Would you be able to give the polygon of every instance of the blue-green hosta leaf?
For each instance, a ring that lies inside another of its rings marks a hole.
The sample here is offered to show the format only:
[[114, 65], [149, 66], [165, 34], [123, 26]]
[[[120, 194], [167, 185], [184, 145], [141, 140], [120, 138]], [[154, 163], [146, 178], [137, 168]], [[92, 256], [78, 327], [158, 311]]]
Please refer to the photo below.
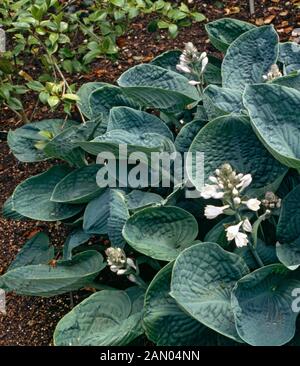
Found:
[[[287, 170], [287, 169], [276, 161], [263, 146], [258, 139], [252, 129], [248, 119], [237, 116], [222, 116], [210, 122], [204, 127], [203, 127], [195, 138], [189, 150], [193, 155], [193, 159], [196, 152], [203, 152], [205, 157], [204, 164], [205, 180], [207, 181], [209, 176], [213, 174], [216, 169], [226, 162], [230, 163], [237, 171], [245, 174], [250, 172], [254, 178], [250, 188], [257, 190], [276, 190]], [[197, 169], [194, 158], [194, 169]]]
[[[286, 76], [280, 77], [275, 79], [270, 82], [273, 84], [275, 84], [284, 86], [296, 89], [299, 91], [300, 91], [300, 71], [296, 71]], [[299, 64], [299, 68], [300, 70], [300, 66]]]
[[[50, 158], [43, 150], [44, 147], [50, 139], [59, 134], [65, 129], [77, 124], [77, 122], [71, 121], [67, 121], [60, 119], [50, 119], [38, 122], [34, 122], [21, 127], [13, 131], [9, 131], [7, 140], [10, 148], [14, 155], [19, 161], [26, 162], [33, 162], [45, 160]], [[43, 132], [50, 136], [43, 136]]]
[[44, 151], [48, 156], [64, 160], [76, 167], [80, 167], [85, 165], [85, 153], [76, 145], [76, 141], [82, 140], [81, 135], [77, 135], [78, 131], [78, 127], [74, 126], [65, 130], [56, 136], [49, 142], [48, 142], [44, 148]]
[[179, 63], [179, 59], [182, 52], [179, 50], [171, 50], [163, 53], [158, 56], [151, 61], [151, 64], [155, 65], [160, 67], [174, 72], [178, 72], [175, 66]]
[[300, 109], [300, 92], [294, 89], [277, 85], [263, 84], [250, 86], [246, 90], [244, 96], [244, 103], [247, 108], [250, 115], [252, 125], [255, 132], [262, 142], [274, 157], [283, 164], [296, 169], [300, 169], [300, 147], [299, 143], [300, 131], [299, 119], [298, 114], [294, 112]]
[[83, 220], [83, 229], [86, 233], [91, 234], [107, 234], [107, 222], [109, 215], [109, 207], [110, 193], [110, 189], [107, 188], [99, 197], [97, 197], [88, 203], [85, 210]]
[[147, 337], [158, 346], [184, 346], [229, 345], [233, 342], [208, 328], [183, 311], [169, 294], [173, 264], [173, 262], [166, 265], [154, 278], [146, 291], [143, 319], [143, 324]]
[[222, 65], [222, 69], [223, 87], [237, 89], [243, 91], [246, 86], [250, 84], [261, 83], [263, 80], [263, 75], [267, 74], [272, 65], [276, 63], [278, 52], [278, 36], [273, 26], [263, 26], [249, 31], [238, 37], [231, 45], [228, 49]]
[[123, 248], [126, 244], [126, 243], [122, 235], [122, 229], [125, 224], [127, 219], [129, 218], [129, 214], [125, 199], [124, 193], [119, 190], [110, 190], [109, 215], [107, 223], [107, 231], [109, 238], [111, 242], [111, 246]]
[[208, 55], [209, 62], [206, 67], [203, 74], [206, 84], [210, 84], [221, 85], [222, 83], [221, 67], [222, 61], [214, 56]]
[[144, 306], [145, 290], [142, 288], [138, 286], [134, 286], [127, 288], [125, 291], [129, 297], [131, 302], [132, 307], [131, 308], [131, 314], [137, 313], [142, 311]]
[[181, 111], [186, 108], [186, 106], [200, 99], [196, 88], [190, 85], [186, 77], [178, 73], [164, 69], [161, 67], [149, 64], [142, 64], [134, 67], [122, 74], [118, 81], [124, 93], [138, 102], [145, 107], [151, 107], [172, 112]]
[[81, 111], [87, 118], [92, 119], [92, 113], [90, 109], [89, 99], [92, 92], [107, 84], [102, 82], [89, 82], [82, 85], [77, 92], [77, 96], [78, 95], [80, 99], [77, 103], [77, 104]]
[[277, 249], [277, 255], [280, 261], [289, 268], [293, 269], [297, 268], [300, 264], [300, 185], [298, 185], [284, 198], [282, 202], [282, 206], [280, 216], [276, 230], [277, 230], [277, 237], [278, 241], [276, 251]]
[[175, 144], [176, 150], [182, 153], [184, 153], [188, 151], [190, 146], [194, 139], [197, 134], [200, 130], [206, 123], [206, 121], [199, 120], [195, 120], [188, 123], [182, 127], [177, 136], [175, 140]]
[[171, 113], [178, 113], [185, 109], [189, 108], [196, 103], [195, 99], [191, 99], [191, 98], [181, 93], [176, 91], [160, 89], [156, 87], [147, 87], [142, 86], [138, 87], [130, 87], [122, 88], [124, 94], [133, 99], [138, 101], [143, 107], [148, 108], [153, 108]]
[[242, 34], [252, 29], [256, 28], [256, 26], [250, 23], [244, 22], [236, 19], [224, 18], [209, 23], [205, 25], [205, 27], [211, 42], [214, 46], [216, 48], [222, 52], [225, 52], [232, 42]]
[[152, 87], [161, 89], [165, 90], [174, 91], [181, 93], [185, 95], [193, 100], [198, 100], [199, 96], [196, 88], [190, 85], [187, 78], [175, 72], [168, 70], [164, 69], [161, 67], [149, 64], [141, 64], [131, 68], [122, 74], [118, 80], [118, 84], [122, 87]]
[[142, 152], [146, 154], [146, 155], [156, 151], [156, 152], [169, 151], [174, 152], [175, 148], [171, 140], [165, 137], [160, 134], [154, 133], [145, 133], [141, 135], [137, 135], [123, 130], [113, 130], [108, 132], [103, 135], [97, 137], [91, 141], [78, 143], [79, 146], [84, 150], [93, 155], [97, 155], [102, 152], [111, 152], [118, 160], [119, 154], [119, 145], [127, 145], [127, 151], [129, 155], [133, 152]]
[[30, 265], [43, 264], [47, 264], [54, 256], [54, 247], [50, 246], [50, 242], [48, 237], [44, 232], [39, 232], [26, 242], [17, 256], [11, 264], [8, 269], [8, 271], [15, 269], [19, 267]]
[[68, 260], [72, 259], [72, 250], [82, 244], [83, 244], [89, 240], [91, 236], [90, 234], [85, 233], [81, 227], [77, 228], [75, 228], [68, 236], [64, 244], [63, 253], [63, 258], [64, 260]]
[[8, 291], [13, 291], [20, 295], [39, 296], [48, 297], [79, 289], [89, 284], [106, 265], [103, 261], [102, 255], [96, 251], [91, 250], [79, 254], [73, 257], [72, 261], [57, 261], [55, 267], [47, 264], [28, 265], [11, 270], [4, 275], [0, 277], [2, 288]]
[[214, 243], [202, 243], [193, 246], [183, 251], [176, 260], [174, 265], [171, 284], [171, 295], [186, 312], [200, 322], [214, 330], [241, 343], [241, 340], [236, 331], [234, 321], [234, 317], [230, 303], [232, 290], [238, 280], [249, 273], [249, 269], [241, 257], [235, 254], [225, 251], [218, 245]]
[[191, 244], [196, 239], [198, 232], [198, 225], [196, 220], [191, 214], [181, 208], [169, 206], [163, 206], [159, 207], [154, 207], [146, 208], [137, 212], [128, 219], [123, 229], [123, 235], [126, 241], [136, 250], [146, 255], [159, 260], [170, 261], [176, 258], [183, 249]]
[[141, 322], [141, 312], [132, 312], [133, 307], [129, 297], [125, 291], [116, 291], [104, 290], [94, 294], [79, 304], [59, 322], [55, 330], [54, 337], [54, 344], [57, 346], [119, 346], [128, 344], [143, 333]]
[[149, 205], [154, 205], [158, 203], [162, 202], [163, 198], [158, 194], [150, 192], [146, 192], [138, 190], [132, 190], [129, 194], [125, 196], [126, 203], [129, 210], [137, 210]]
[[26, 220], [26, 217], [20, 214], [14, 209], [13, 204], [12, 196], [10, 196], [5, 202], [2, 207], [2, 216], [6, 219], [19, 220]]
[[82, 203], [86, 203], [90, 201], [97, 196], [100, 195], [103, 189], [98, 186], [96, 182], [96, 175], [98, 171], [101, 167], [101, 165], [92, 164], [75, 170], [70, 173], [65, 177], [56, 185], [54, 189], [51, 197], [51, 201], [65, 203], [71, 203], [75, 204]]
[[116, 86], [107, 84], [107, 85], [101, 87], [95, 90], [90, 94], [89, 101], [90, 108], [91, 114], [91, 119], [96, 119], [101, 118], [103, 124], [107, 125], [108, 120], [110, 111], [112, 107], [121, 106], [126, 106], [134, 108], [139, 109], [139, 105], [135, 101], [128, 97], [123, 93], [122, 89]]
[[74, 216], [82, 210], [82, 205], [73, 205], [54, 202], [50, 200], [55, 186], [70, 172], [70, 168], [61, 165], [59, 166], [54, 166], [47, 171], [27, 179], [18, 185], [15, 190], [12, 197], [14, 209], [22, 215], [35, 220], [50, 221], [54, 221], [66, 219]]
[[204, 91], [203, 100], [203, 104], [206, 112], [210, 120], [224, 115], [234, 113], [239, 114], [244, 108], [242, 100], [242, 95], [241, 91], [233, 89], [222, 88], [214, 85], [209, 85]]
[[284, 43], [280, 43], [279, 46], [279, 54], [278, 59], [284, 66], [286, 74], [288, 74], [294, 71], [300, 70], [300, 45], [294, 42], [288, 42]]
[[299, 273], [298, 278], [290, 271], [281, 264], [272, 264], [259, 269], [247, 275], [237, 282], [232, 294], [232, 308], [234, 313], [237, 331], [240, 337], [249, 344], [255, 346], [279, 346], [285, 344], [293, 338], [295, 333], [295, 324], [298, 313], [292, 311], [292, 304], [294, 299], [292, 295], [293, 290], [300, 287]]
[[173, 141], [173, 135], [170, 130], [163, 121], [154, 115], [127, 107], [113, 107], [110, 113], [107, 131], [118, 130], [125, 130], [128, 132], [138, 135], [145, 133], [156, 133], [166, 137]]

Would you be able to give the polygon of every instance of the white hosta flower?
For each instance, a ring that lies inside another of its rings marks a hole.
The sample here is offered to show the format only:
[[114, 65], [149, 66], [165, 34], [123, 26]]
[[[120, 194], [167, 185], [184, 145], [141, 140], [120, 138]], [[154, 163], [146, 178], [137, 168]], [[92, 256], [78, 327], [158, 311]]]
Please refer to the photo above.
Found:
[[235, 225], [230, 226], [225, 229], [226, 231], [226, 236], [228, 240], [229, 241], [233, 240], [239, 232], [241, 226], [243, 222], [241, 220], [241, 222]]
[[240, 188], [240, 192], [242, 191], [250, 185], [252, 181], [252, 177], [251, 174], [245, 174], [247, 175], [243, 175], [241, 179], [240, 177], [240, 183], [235, 187]]
[[206, 57], [207, 59], [207, 53], [206, 52], [202, 52], [199, 58], [199, 62], [200, 60], [202, 62]]
[[188, 83], [193, 86], [198, 86], [196, 85], [202, 84], [198, 81], [192, 80], [191, 79]]
[[226, 236], [228, 241], [236, 240], [235, 241], [235, 242], [238, 248], [239, 247], [246, 246], [248, 242], [248, 239], [246, 234], [239, 231], [241, 226], [243, 223], [243, 221], [241, 221], [241, 222], [235, 225], [230, 226], [227, 228], [226, 229]]
[[247, 219], [246, 218], [243, 222], [242, 226], [245, 231], [248, 232], [252, 232], [252, 226], [249, 220]]
[[204, 215], [205, 215], [207, 219], [213, 219], [222, 214], [228, 207], [229, 209], [229, 205], [227, 205], [220, 207], [211, 205], [207, 205], [205, 208], [205, 210]]
[[217, 192], [219, 187], [217, 186], [219, 185], [211, 185], [205, 184], [201, 191], [201, 197], [203, 197], [205, 199], [213, 198], [213, 197]]
[[247, 235], [244, 233], [239, 232], [235, 238], [235, 243], [237, 247], [242, 247], [247, 246], [247, 245], [249, 241]]
[[212, 183], [217, 184], [219, 183], [218, 179], [214, 176], [209, 176], [209, 178], [208, 178]]
[[188, 53], [194, 54], [198, 52], [197, 48], [196, 48], [192, 42], [187, 42], [185, 45], [185, 49], [184, 51]]
[[238, 190], [234, 187], [232, 190], [232, 195], [235, 197], [237, 197], [239, 194]]
[[178, 64], [177, 63], [176, 68], [177, 70], [185, 73], [191, 73], [191, 69], [185, 64], [180, 64], [182, 63]]
[[273, 64], [267, 74], [268, 75], [263, 75], [263, 80], [268, 81], [274, 80], [275, 79], [279, 77], [282, 77], [282, 73], [280, 71], [277, 65], [275, 64]]
[[127, 269], [120, 269], [115, 273], [118, 275], [124, 275], [127, 271]]
[[234, 197], [233, 201], [235, 205], [239, 205], [241, 203], [241, 199], [238, 197]]
[[127, 265], [132, 268], [136, 270], [137, 269], [135, 264], [133, 260], [131, 258], [127, 258]]
[[216, 192], [212, 197], [212, 198], [217, 199], [222, 199], [224, 196], [224, 192], [220, 191], [218, 192]]
[[246, 201], [241, 202], [246, 205], [250, 210], [254, 211], [258, 211], [260, 208], [261, 201], [257, 200], [259, 199], [253, 198]]
[[208, 63], [209, 62], [208, 57], [206, 57], [202, 60], [201, 73], [202, 74], [204, 72]]

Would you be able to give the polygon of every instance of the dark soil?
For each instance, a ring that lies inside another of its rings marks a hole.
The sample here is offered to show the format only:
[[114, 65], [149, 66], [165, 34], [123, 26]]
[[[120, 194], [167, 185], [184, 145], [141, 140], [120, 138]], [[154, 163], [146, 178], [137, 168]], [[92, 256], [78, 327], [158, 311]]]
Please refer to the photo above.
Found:
[[[151, 17], [141, 17], [132, 24], [126, 36], [122, 37], [118, 40], [120, 51], [119, 59], [115, 62], [103, 58], [93, 64], [90, 72], [85, 75], [73, 75], [68, 78], [78, 85], [88, 81], [102, 81], [114, 83], [118, 76], [127, 69], [138, 63], [148, 62], [154, 57], [166, 50], [177, 48], [182, 48], [187, 41], [191, 41], [201, 50], [214, 51], [207, 38], [203, 23], [194, 24], [189, 28], [182, 29], [177, 39], [169, 39], [165, 32], [148, 33], [147, 26]], [[48, 299], [41, 298], [23, 297], [12, 294], [7, 294], [7, 316], [0, 315], [0, 345], [51, 345], [53, 331], [60, 318], [70, 310], [70, 295], [59, 296]], [[227, 16], [253, 22], [260, 25], [270, 21], [276, 26], [282, 40], [290, 39], [292, 30], [300, 26], [300, 11], [293, 7], [293, 1], [273, 0], [263, 0], [257, 1], [255, 17], [250, 19], [248, 8], [248, 0], [209, 1], [197, 0], [195, 2], [198, 11], [204, 13], [209, 21]], [[0, 217], [0, 275], [3, 274], [22, 246], [36, 231], [43, 231], [48, 233], [53, 243], [58, 246], [62, 244], [66, 235], [66, 229], [61, 225], [30, 221], [9, 221]], [[0, 206], [9, 197], [18, 183], [31, 176], [44, 171], [51, 166], [51, 162], [28, 164], [18, 162], [11, 153], [5, 141], [0, 141]], [[47, 107], [39, 106], [35, 109], [36, 101], [36, 96], [32, 94], [27, 96], [25, 107], [27, 116], [32, 120], [39, 120], [51, 117], [62, 117], [60, 110], [52, 114]], [[18, 127], [22, 124], [8, 110], [3, 109], [0, 114], [1, 132]], [[36, 67], [34, 62], [28, 60], [26, 68], [33, 74]], [[76, 304], [85, 295], [80, 293], [74, 299]], [[4, 138], [2, 133], [0, 138]]]

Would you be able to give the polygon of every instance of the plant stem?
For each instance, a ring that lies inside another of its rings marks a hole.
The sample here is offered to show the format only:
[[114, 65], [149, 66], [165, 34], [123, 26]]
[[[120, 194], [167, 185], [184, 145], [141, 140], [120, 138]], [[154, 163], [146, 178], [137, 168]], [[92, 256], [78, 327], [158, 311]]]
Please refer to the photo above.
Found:
[[260, 267], [264, 267], [264, 264], [258, 254], [256, 250], [250, 241], [248, 243], [248, 247], [250, 250], [255, 259]]

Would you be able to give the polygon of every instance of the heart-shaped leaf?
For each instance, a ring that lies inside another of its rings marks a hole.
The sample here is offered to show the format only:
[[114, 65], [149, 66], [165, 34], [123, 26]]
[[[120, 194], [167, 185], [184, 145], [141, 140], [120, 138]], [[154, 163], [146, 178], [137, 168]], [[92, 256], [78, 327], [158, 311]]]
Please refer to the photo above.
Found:
[[7, 291], [13, 291], [20, 295], [39, 296], [48, 297], [79, 289], [89, 284], [106, 265], [103, 261], [102, 255], [98, 251], [91, 250], [79, 254], [73, 257], [72, 261], [58, 261], [53, 266], [48, 264], [28, 265], [16, 268], [8, 272], [0, 278], [1, 287]]
[[[223, 163], [228, 162], [239, 172], [244, 174], [251, 173], [253, 178], [253, 182], [250, 188], [263, 191], [270, 190], [276, 190], [287, 170], [287, 169], [276, 161], [269, 153], [260, 142], [253, 131], [247, 118], [236, 116], [223, 116], [212, 121], [202, 128], [194, 140], [188, 152], [192, 153], [194, 171], [201, 169], [201, 166], [197, 168], [195, 153], [200, 152], [204, 153], [205, 158], [204, 165], [205, 181], [208, 181], [209, 176], [214, 174], [215, 169], [219, 168]], [[224, 139], [226, 139], [226, 149], [220, 149], [220, 146], [224, 146]], [[197, 182], [191, 176], [192, 183], [197, 184]]]
[[249, 269], [241, 257], [235, 254], [225, 251], [218, 245], [214, 243], [201, 243], [188, 248], [179, 255], [175, 262], [172, 276], [171, 287], [171, 295], [186, 312], [200, 322], [214, 330], [241, 343], [241, 340], [236, 331], [234, 321], [234, 316], [231, 307], [231, 292], [237, 281], [244, 276], [249, 273]]
[[232, 42], [242, 34], [252, 29], [256, 28], [256, 26], [250, 23], [244, 22], [236, 19], [224, 18], [209, 23], [204, 26], [208, 34], [209, 38], [211, 42], [216, 48], [222, 52], [225, 52]]
[[98, 186], [96, 182], [96, 175], [101, 166], [93, 164], [94, 165], [85, 166], [81, 168], [75, 170], [70, 173], [58, 183], [55, 187], [51, 197], [51, 201], [65, 203], [71, 203], [76, 204], [81, 203], [85, 203], [90, 201], [97, 196], [104, 190]]
[[300, 107], [300, 92], [292, 88], [276, 85], [265, 84], [249, 86], [245, 91], [244, 98], [244, 103], [247, 108], [250, 115], [252, 125], [255, 132], [262, 142], [274, 157], [283, 164], [296, 169], [300, 169], [300, 148], [299, 141], [300, 131], [299, 118], [296, 112]]
[[22, 215], [32, 219], [46, 221], [54, 221], [66, 219], [74, 216], [82, 210], [82, 205], [73, 205], [54, 202], [50, 200], [55, 186], [70, 172], [70, 168], [61, 165], [57, 165], [45, 172], [29, 178], [18, 185], [13, 194], [12, 201], [13, 199], [13, 206], [16, 211]]
[[133, 67], [122, 74], [118, 81], [119, 84], [122, 88], [123, 93], [136, 100], [143, 106], [157, 108], [163, 110], [168, 110], [172, 112], [180, 111], [190, 104], [200, 99], [197, 89], [189, 84], [186, 77], [176, 72], [171, 71], [155, 65], [149, 64], [144, 64]]
[[279, 346], [285, 344], [293, 338], [295, 333], [295, 324], [298, 313], [293, 311], [292, 306], [294, 299], [292, 295], [294, 289], [300, 287], [300, 280], [290, 271], [281, 264], [273, 264], [259, 269], [239, 280], [234, 289], [232, 295], [232, 306], [235, 318], [236, 327], [240, 337], [249, 344], [255, 346]]
[[226, 338], [206, 327], [181, 309], [173, 298], [169, 295], [173, 263], [172, 261], [159, 271], [150, 284], [146, 292], [143, 317], [143, 325], [145, 329], [147, 337], [158, 346], [183, 346], [232, 345], [233, 342], [230, 339]]
[[142, 152], [146, 154], [150, 154], [151, 152], [168, 151], [176, 151], [172, 141], [161, 135], [156, 133], [145, 133], [141, 135], [137, 135], [123, 130], [112, 130], [102, 135], [97, 137], [93, 140], [88, 142], [81, 142], [77, 144], [89, 153], [93, 155], [97, 155], [102, 152], [107, 152], [112, 153], [118, 160], [120, 149], [120, 145], [126, 145], [127, 150], [128, 154], [135, 152]]
[[125, 130], [136, 135], [140, 135], [144, 133], [156, 133], [166, 137], [173, 141], [173, 135], [169, 129], [164, 122], [154, 115], [127, 107], [113, 107], [110, 113], [107, 131], [118, 130]]
[[223, 87], [237, 89], [243, 91], [247, 85], [263, 82], [263, 75], [267, 74], [273, 64], [275, 64], [278, 56], [278, 36], [273, 26], [263, 26], [244, 33], [233, 42], [228, 49], [222, 64], [222, 69]]
[[127, 293], [123, 291], [104, 290], [94, 294], [79, 304], [59, 322], [55, 330], [54, 337], [54, 344], [57, 346], [120, 346], [128, 344], [143, 333], [141, 322], [141, 312], [132, 312], [133, 306]]
[[146, 208], [137, 212], [127, 220], [123, 230], [123, 235], [126, 241], [136, 250], [155, 259], [161, 260], [170, 261], [176, 258], [182, 249], [192, 244], [198, 233], [198, 224], [194, 217], [189, 213], [181, 208], [169, 206], [165, 207], [154, 207]]

